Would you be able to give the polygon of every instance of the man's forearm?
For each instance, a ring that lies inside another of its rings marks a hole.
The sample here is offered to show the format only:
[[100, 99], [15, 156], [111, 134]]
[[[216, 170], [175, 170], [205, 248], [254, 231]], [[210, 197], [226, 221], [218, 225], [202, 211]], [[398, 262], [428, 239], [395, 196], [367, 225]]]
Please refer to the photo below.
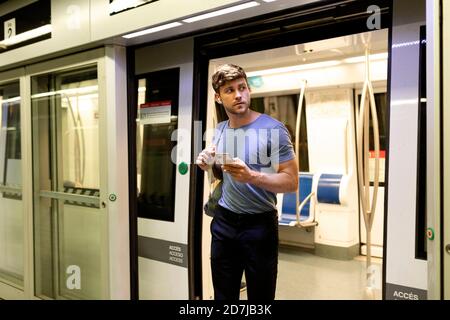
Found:
[[275, 173], [271, 174], [254, 171], [252, 171], [252, 178], [250, 182], [252, 184], [263, 189], [276, 193], [282, 193], [295, 192], [298, 187], [298, 181], [296, 178], [285, 172]]

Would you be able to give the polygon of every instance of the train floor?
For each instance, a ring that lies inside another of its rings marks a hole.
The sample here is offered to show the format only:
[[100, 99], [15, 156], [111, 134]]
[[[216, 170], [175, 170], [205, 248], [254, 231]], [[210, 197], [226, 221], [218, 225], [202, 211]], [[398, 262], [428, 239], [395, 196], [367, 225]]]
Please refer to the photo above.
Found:
[[[374, 270], [374, 277], [371, 285], [374, 290], [368, 290], [366, 284], [366, 256], [360, 256], [348, 261], [337, 260], [320, 257], [300, 249], [280, 246], [279, 253], [279, 264], [276, 297], [277, 300], [364, 300], [371, 299], [380, 300], [382, 297], [381, 293], [382, 269], [382, 260], [379, 258], [372, 258], [372, 270]], [[241, 300], [247, 300], [246, 290], [241, 291]]]

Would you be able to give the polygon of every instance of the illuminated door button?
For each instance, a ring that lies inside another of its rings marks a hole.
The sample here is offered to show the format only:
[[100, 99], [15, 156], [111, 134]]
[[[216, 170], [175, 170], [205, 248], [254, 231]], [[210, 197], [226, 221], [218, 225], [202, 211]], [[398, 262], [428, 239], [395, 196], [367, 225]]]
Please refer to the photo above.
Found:
[[428, 228], [426, 232], [427, 238], [430, 240], [434, 240], [434, 230], [432, 228]]
[[185, 162], [181, 162], [179, 165], [178, 169], [180, 174], [183, 175], [185, 175], [188, 171], [188, 166]]

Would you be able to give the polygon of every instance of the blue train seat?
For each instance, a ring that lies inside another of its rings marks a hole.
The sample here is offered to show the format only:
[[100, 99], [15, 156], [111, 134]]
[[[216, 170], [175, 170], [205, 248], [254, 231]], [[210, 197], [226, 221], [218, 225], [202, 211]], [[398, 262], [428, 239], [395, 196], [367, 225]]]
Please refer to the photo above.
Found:
[[296, 204], [296, 197], [295, 193], [285, 193], [282, 198], [281, 211], [279, 222], [280, 225], [295, 226], [299, 224], [299, 222], [309, 222], [314, 221], [313, 209], [311, 205], [311, 198], [313, 197], [314, 193], [312, 189], [313, 181], [313, 173], [299, 173], [299, 191], [300, 213], [299, 217], [300, 221], [297, 220], [296, 212], [295, 208]]
[[282, 202], [278, 207], [281, 213], [279, 219], [279, 225], [307, 227], [317, 225], [315, 218], [315, 204], [332, 204], [339, 205], [343, 204], [340, 193], [341, 186], [343, 178], [343, 174], [320, 174], [316, 185], [313, 186], [314, 178], [314, 174], [310, 173], [299, 173], [299, 207], [300, 213], [298, 219], [297, 217], [295, 208], [296, 204], [296, 197], [295, 193], [286, 193], [277, 199]]
[[344, 175], [340, 174], [327, 174], [323, 173], [325, 174], [321, 174], [318, 182], [317, 193], [317, 199], [318, 203], [341, 204], [340, 193], [341, 181]]

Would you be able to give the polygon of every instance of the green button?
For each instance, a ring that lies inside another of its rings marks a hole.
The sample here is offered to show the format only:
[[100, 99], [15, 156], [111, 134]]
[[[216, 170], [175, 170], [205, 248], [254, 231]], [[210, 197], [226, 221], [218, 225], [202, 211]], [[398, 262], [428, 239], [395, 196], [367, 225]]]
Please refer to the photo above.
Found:
[[185, 162], [181, 162], [179, 165], [178, 169], [180, 174], [185, 175], [188, 171], [188, 166]]
[[435, 234], [434, 235], [434, 230], [432, 228], [428, 228], [426, 231], [427, 238], [430, 240], [434, 240]]

